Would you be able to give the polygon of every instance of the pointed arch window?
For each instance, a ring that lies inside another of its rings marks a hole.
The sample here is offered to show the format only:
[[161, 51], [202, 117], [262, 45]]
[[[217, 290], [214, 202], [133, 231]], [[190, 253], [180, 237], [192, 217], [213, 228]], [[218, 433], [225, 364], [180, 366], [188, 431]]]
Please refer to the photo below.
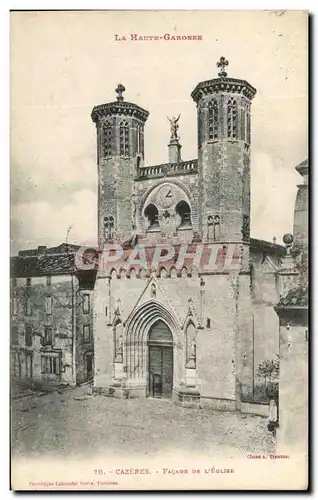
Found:
[[142, 125], [140, 128], [140, 152], [143, 156], [144, 154], [144, 128]]
[[106, 157], [111, 156], [112, 152], [112, 131], [111, 124], [107, 121], [106, 121], [103, 127], [103, 156]]
[[136, 140], [137, 138], [136, 151], [138, 154], [140, 151], [140, 125], [137, 125], [136, 131], [137, 133]]
[[136, 147], [137, 153], [143, 153], [143, 126], [139, 124], [137, 126], [136, 132], [137, 130], [137, 149]]
[[157, 207], [153, 204], [149, 204], [146, 208], [144, 214], [147, 219], [148, 219], [148, 231], [158, 231], [160, 230], [159, 221], [159, 213]]
[[219, 121], [218, 112], [218, 104], [216, 99], [214, 99], [210, 102], [209, 107], [209, 139], [217, 139], [218, 137], [218, 119]]
[[105, 241], [107, 241], [113, 237], [114, 221], [114, 217], [112, 216], [105, 216], [104, 219], [104, 233]]
[[183, 200], [181, 200], [177, 205], [175, 211], [176, 209], [176, 213], [179, 217], [180, 223], [178, 227], [178, 229], [190, 229], [192, 228], [191, 215], [191, 209], [188, 203]]
[[248, 110], [246, 114], [246, 135], [247, 133], [246, 141], [249, 145], [251, 142], [251, 121], [250, 111]]
[[240, 111], [240, 137], [246, 144], [246, 111], [245, 106], [243, 106]]
[[227, 134], [228, 138], [236, 139], [237, 137], [238, 123], [238, 109], [237, 102], [232, 98], [228, 101], [227, 110]]
[[244, 119], [242, 120], [244, 133], [243, 134], [243, 138], [245, 142], [245, 143], [250, 144], [250, 109], [248, 104], [246, 103], [245, 102], [244, 109]]
[[129, 129], [128, 122], [124, 121], [120, 123], [120, 155], [123, 156], [129, 156]]

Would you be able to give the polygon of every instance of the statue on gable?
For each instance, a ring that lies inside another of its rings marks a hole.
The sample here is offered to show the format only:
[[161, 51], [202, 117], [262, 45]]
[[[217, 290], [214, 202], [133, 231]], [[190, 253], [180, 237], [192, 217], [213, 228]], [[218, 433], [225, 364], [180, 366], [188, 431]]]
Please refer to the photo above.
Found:
[[188, 354], [188, 358], [186, 368], [196, 368], [196, 340], [194, 339], [192, 339], [191, 343], [189, 346]]
[[117, 340], [116, 353], [117, 354], [122, 354], [123, 350], [123, 336], [121, 333]]
[[156, 286], [153, 282], [151, 285], [151, 297], [155, 298], [156, 296]]
[[172, 118], [167, 117], [170, 123], [171, 139], [176, 140], [178, 140], [178, 129], [179, 127], [178, 122], [180, 118], [180, 113], [177, 119], [174, 115]]
[[196, 343], [195, 339], [193, 339], [190, 346], [189, 353], [189, 359], [195, 361], [196, 359]]

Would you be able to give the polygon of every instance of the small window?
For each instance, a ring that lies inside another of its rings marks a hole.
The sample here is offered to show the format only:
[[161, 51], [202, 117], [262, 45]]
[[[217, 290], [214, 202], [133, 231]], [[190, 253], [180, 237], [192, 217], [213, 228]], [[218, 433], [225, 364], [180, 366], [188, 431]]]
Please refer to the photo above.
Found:
[[53, 345], [53, 328], [51, 327], [45, 327], [44, 334], [44, 345]]
[[12, 316], [16, 316], [18, 313], [18, 302], [16, 297], [13, 297], [11, 300], [11, 312]]
[[90, 295], [88, 294], [84, 294], [83, 297], [83, 313], [86, 314], [90, 312]]
[[25, 315], [30, 316], [32, 315], [32, 307], [31, 298], [29, 297], [27, 297], [25, 301]]
[[26, 326], [25, 329], [25, 345], [28, 346], [32, 346], [32, 330], [31, 326]]
[[51, 286], [52, 282], [52, 278], [51, 276], [47, 276], [46, 279], [46, 284], [47, 286]]
[[17, 278], [11, 278], [11, 285], [12, 289], [16, 289], [17, 287]]
[[55, 355], [42, 355], [41, 360], [41, 372], [43, 373], [50, 374], [54, 374], [58, 375], [60, 372], [60, 361], [59, 356]]
[[83, 328], [83, 339], [84, 343], [86, 343], [90, 342], [91, 338], [90, 340], [90, 326], [88, 325], [84, 325]]
[[52, 315], [52, 298], [51, 296], [47, 296], [46, 298], [45, 296], [45, 313], [50, 315], [51, 313]]
[[14, 343], [18, 343], [18, 330], [17, 326], [12, 326], [11, 329], [11, 342]]
[[112, 239], [113, 235], [114, 223], [114, 217], [112, 216], [105, 216], [103, 220], [104, 222], [104, 232], [105, 240]]
[[26, 286], [29, 287], [31, 286], [31, 278], [27, 278], [26, 281]]
[[212, 328], [211, 327], [211, 319], [209, 318], [207, 318], [206, 327], [208, 329]]

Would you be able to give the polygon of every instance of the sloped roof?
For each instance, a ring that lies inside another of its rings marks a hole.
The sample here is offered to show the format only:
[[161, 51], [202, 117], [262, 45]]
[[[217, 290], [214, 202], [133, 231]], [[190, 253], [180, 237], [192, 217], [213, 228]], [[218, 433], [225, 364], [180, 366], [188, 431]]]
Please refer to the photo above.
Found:
[[265, 251], [272, 253], [276, 253], [280, 255], [284, 255], [286, 251], [285, 247], [282, 245], [271, 242], [266, 241], [253, 238], [250, 238], [250, 244], [251, 250], [259, 250], [264, 252]]
[[77, 245], [71, 245], [64, 243], [56, 247], [48, 248], [42, 247], [35, 249], [20, 251], [18, 256], [11, 258], [11, 275], [15, 277], [22, 276], [34, 276], [48, 274], [70, 274], [75, 272], [75, 253], [80, 247]]
[[75, 252], [81, 247], [78, 245], [71, 244], [65, 243], [63, 243], [57, 246], [48, 248], [44, 246], [39, 246], [39, 247], [35, 249], [23, 250], [19, 251], [19, 256], [23, 257], [36, 256], [44, 254], [61, 254], [66, 253]]
[[49, 255], [25, 257], [11, 257], [11, 272], [12, 276], [34, 276], [46, 274], [70, 274], [75, 272], [74, 261], [74, 254], [63, 254], [59, 255]]

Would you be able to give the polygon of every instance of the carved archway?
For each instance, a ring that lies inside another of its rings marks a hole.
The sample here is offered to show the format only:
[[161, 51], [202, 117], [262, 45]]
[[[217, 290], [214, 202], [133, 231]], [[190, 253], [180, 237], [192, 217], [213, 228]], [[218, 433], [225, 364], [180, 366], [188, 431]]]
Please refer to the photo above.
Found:
[[143, 208], [145, 206], [146, 202], [151, 196], [153, 192], [159, 188], [164, 184], [173, 184], [179, 188], [184, 192], [190, 203], [190, 207], [192, 208], [196, 207], [196, 202], [192, 192], [184, 183], [178, 180], [174, 179], [170, 179], [164, 178], [164, 179], [152, 185], [147, 189], [143, 195], [140, 200], [139, 210], [139, 214], [141, 217]]
[[147, 346], [149, 331], [156, 322], [161, 321], [167, 325], [171, 332], [174, 347], [177, 342], [179, 327], [178, 322], [171, 312], [155, 299], [148, 301], [135, 310], [127, 322], [125, 330], [124, 357], [125, 370], [127, 373], [127, 379], [139, 379], [146, 380], [148, 375]]

